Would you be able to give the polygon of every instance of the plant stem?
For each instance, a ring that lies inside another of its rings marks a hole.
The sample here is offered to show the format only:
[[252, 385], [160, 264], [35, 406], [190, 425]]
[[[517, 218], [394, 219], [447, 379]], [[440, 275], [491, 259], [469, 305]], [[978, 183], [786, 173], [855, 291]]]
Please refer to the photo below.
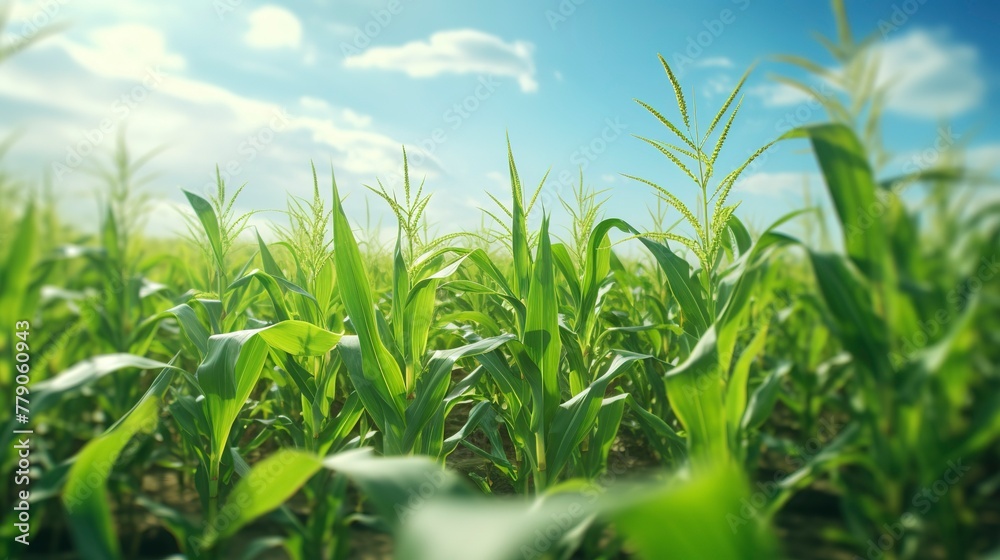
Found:
[[547, 466], [545, 448], [544, 435], [541, 433], [536, 433], [536, 446], [537, 468], [535, 474], [535, 489], [536, 493], [539, 493], [546, 488], [546, 475], [545, 471]]

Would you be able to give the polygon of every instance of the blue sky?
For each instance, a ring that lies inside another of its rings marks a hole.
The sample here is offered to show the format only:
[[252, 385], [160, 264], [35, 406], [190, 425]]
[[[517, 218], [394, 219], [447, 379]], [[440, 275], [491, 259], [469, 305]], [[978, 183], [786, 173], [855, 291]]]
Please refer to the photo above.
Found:
[[[787, 52], [832, 64], [812, 34], [835, 34], [828, 2], [792, 0], [641, 1], [563, 0], [515, 0], [481, 6], [435, 0], [135, 2], [46, 0], [14, 2], [7, 35], [31, 35], [40, 22], [65, 22], [66, 30], [0, 65], [0, 135], [20, 134], [5, 167], [29, 181], [48, 171], [68, 215], [82, 224], [94, 219], [94, 180], [82, 170], [106, 159], [122, 126], [135, 153], [166, 147], [148, 166], [159, 175], [148, 187], [155, 200], [148, 227], [153, 234], [180, 230], [181, 188], [207, 193], [216, 164], [232, 184], [249, 183], [239, 204], [244, 209], [283, 209], [286, 194], [305, 196], [310, 192], [309, 160], [316, 162], [325, 185], [331, 163], [348, 198], [348, 212], [358, 222], [367, 196], [388, 233], [396, 228], [389, 215], [361, 186], [380, 178], [390, 187], [401, 184], [401, 145], [407, 145], [415, 172], [435, 195], [428, 214], [441, 231], [472, 227], [480, 222], [479, 207], [491, 207], [486, 191], [507, 199], [505, 133], [509, 132], [522, 179], [534, 185], [549, 167], [553, 169], [541, 202], [565, 225], [556, 197], [570, 195], [582, 166], [586, 184], [609, 191], [608, 213], [646, 226], [646, 207], [656, 202], [652, 192], [620, 176], [621, 172], [652, 178], [692, 204], [696, 193], [662, 157], [631, 134], [667, 139], [666, 131], [631, 100], [638, 97], [677, 118], [672, 92], [655, 56], [660, 52], [674, 65], [705, 126], [747, 66], [760, 62], [747, 84], [745, 100], [724, 158], [731, 167], [791, 125], [825, 120], [821, 109], [770, 79], [777, 73], [800, 76], [768, 56]], [[885, 73], [899, 80], [885, 121], [887, 146], [895, 152], [897, 168], [920, 158], [945, 131], [969, 147], [971, 161], [984, 166], [1000, 161], [1000, 132], [996, 128], [1000, 42], [994, 40], [1000, 9], [987, 0], [847, 1], [852, 26], [858, 35], [874, 33]], [[734, 195], [744, 201], [738, 213], [757, 227], [802, 204], [802, 187], [808, 179], [821, 197], [815, 163], [802, 145], [782, 144], [747, 173]], [[284, 220], [278, 212], [259, 218]]]

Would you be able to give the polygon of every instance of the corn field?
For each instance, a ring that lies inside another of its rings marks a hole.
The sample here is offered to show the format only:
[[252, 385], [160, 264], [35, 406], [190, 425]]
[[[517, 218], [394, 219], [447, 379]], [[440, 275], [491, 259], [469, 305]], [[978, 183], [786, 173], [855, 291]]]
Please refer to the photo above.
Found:
[[[729, 139], [739, 135], [745, 76], [713, 111], [694, 112], [692, 92], [663, 56], [661, 101], [635, 100], [662, 134], [625, 140], [683, 173], [689, 184], [671, 185], [623, 170], [623, 180], [658, 199], [659, 226], [645, 229], [604, 212], [605, 193], [589, 188], [585, 176], [559, 207], [541, 207], [547, 177], [524, 177], [516, 164], [518, 130], [509, 131], [506, 197], [495, 197], [479, 230], [438, 235], [427, 217], [434, 187], [410, 173], [411, 156], [401, 149], [402, 189], [339, 183], [334, 169], [315, 163], [311, 198], [288, 197], [286, 220], [273, 220], [274, 236], [265, 235], [235, 204], [244, 188], [218, 175], [214, 192], [183, 191], [190, 208], [187, 237], [165, 241], [144, 235], [144, 176], [158, 164], [120, 142], [102, 176], [104, 207], [96, 233], [80, 231], [60, 216], [50, 198], [19, 186], [1, 172], [3, 244], [0, 254], [0, 391], [8, 401], [0, 408], [4, 551], [11, 557], [248, 559], [395, 558], [415, 560], [793, 558], [996, 558], [1000, 553], [1000, 346], [1000, 204], [953, 204], [961, 189], [995, 189], [993, 180], [953, 158], [900, 177], [882, 174], [881, 98], [865, 77], [876, 63], [846, 26], [841, 2], [833, 2], [841, 32], [833, 44], [843, 96], [820, 98], [827, 121], [794, 128], [729, 169], [721, 164]], [[742, 221], [736, 182], [778, 142], [809, 149], [821, 177], [832, 227], [814, 206], [797, 209], [763, 228]], [[341, 203], [347, 193], [383, 206], [394, 216], [395, 243], [383, 247]], [[819, 73], [821, 66], [789, 55], [788, 63]], [[560, 212], [571, 225], [567, 234], [549, 224]], [[921, 193], [919, 206], [903, 201], [902, 190]], [[26, 44], [0, 51], [0, 60], [16, 55]]]

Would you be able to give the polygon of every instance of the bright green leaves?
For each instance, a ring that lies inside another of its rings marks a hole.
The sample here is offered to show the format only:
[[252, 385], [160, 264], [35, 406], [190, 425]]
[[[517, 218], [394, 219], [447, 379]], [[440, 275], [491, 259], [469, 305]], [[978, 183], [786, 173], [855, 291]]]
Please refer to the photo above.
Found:
[[208, 354], [199, 367], [196, 375], [205, 396], [205, 409], [211, 425], [212, 455], [213, 463], [217, 464], [225, 449], [232, 426], [258, 380], [268, 354], [271, 349], [294, 355], [315, 356], [325, 354], [335, 346], [341, 336], [300, 321], [284, 321], [267, 327], [217, 335], [210, 338]]
[[511, 232], [512, 255], [514, 266], [514, 280], [513, 287], [517, 296], [524, 299], [529, 287], [532, 266], [529, 245], [529, 239], [526, 222], [527, 215], [530, 211], [545, 181], [544, 176], [529, 203], [524, 200], [524, 191], [514, 160], [510, 142], [508, 137], [507, 141], [508, 153], [508, 162], [512, 193], [512, 205], [508, 213], [512, 219]]
[[333, 209], [334, 255], [339, 291], [357, 337], [347, 348], [356, 346], [360, 355], [354, 363], [360, 365], [366, 383], [382, 388], [381, 398], [388, 413], [400, 418], [404, 410], [405, 388], [403, 374], [398, 364], [389, 352], [379, 335], [374, 296], [362, 257], [343, 208], [335, 180], [333, 180]]
[[[476, 356], [494, 351], [507, 341], [513, 339], [513, 335], [505, 335], [482, 340], [453, 349], [435, 351], [429, 359], [426, 368], [418, 380], [415, 396], [406, 409], [401, 451], [410, 452], [418, 442], [418, 436], [424, 433], [422, 452], [437, 456], [440, 452], [443, 439], [443, 424], [452, 372], [456, 362], [460, 359]], [[425, 433], [425, 430], [436, 420], [438, 433]]]
[[173, 372], [165, 369], [155, 380], [149, 389], [134, 407], [104, 434], [88, 443], [77, 456], [69, 473], [62, 494], [62, 500], [67, 512], [69, 524], [78, 552], [85, 557], [113, 559], [122, 557], [109, 506], [106, 483], [117, 459], [126, 445], [135, 435], [149, 433], [155, 429], [159, 420], [159, 405], [171, 381]]
[[[606, 220], [597, 226], [591, 236], [582, 273], [578, 276], [564, 247], [551, 245], [548, 216], [544, 216], [538, 238], [538, 246], [532, 265], [525, 306], [526, 312], [524, 331], [520, 338], [506, 344], [514, 363], [509, 365], [504, 354], [499, 352], [483, 353], [477, 357], [501, 393], [503, 405], [499, 411], [508, 432], [527, 464], [521, 466], [529, 469], [536, 491], [540, 492], [555, 482], [567, 466], [579, 459], [579, 448], [584, 441], [595, 435], [597, 450], [577, 465], [581, 470], [599, 470], [621, 419], [624, 402], [617, 398], [603, 398], [610, 384], [637, 360], [648, 357], [618, 351], [610, 353], [610, 361], [604, 355], [592, 357], [594, 370], [606, 364], [606, 371], [591, 382], [591, 372], [577, 343], [580, 333], [560, 328], [559, 299], [555, 277], [557, 265], [577, 294], [577, 328], [584, 334], [591, 329], [581, 317], [594, 313], [599, 304], [603, 282], [610, 269], [610, 246], [606, 235], [613, 227], [632, 233], [632, 228], [620, 220]], [[569, 401], [563, 402], [561, 384], [570, 372], [568, 385], [577, 393]], [[500, 463], [507, 463], [506, 458], [482, 450], [469, 445], [473, 450]], [[525, 472], [511, 472], [512, 476], [527, 488]], [[565, 364], [582, 371], [567, 372], [563, 360], [564, 349], [567, 354]], [[565, 335], [575, 343], [565, 347], [562, 341]]]
[[841, 256], [828, 254], [809, 253], [820, 291], [835, 321], [835, 332], [844, 342], [848, 350], [877, 377], [886, 383], [891, 380], [888, 361], [888, 349], [884, 324], [873, 311], [873, 304], [870, 292], [858, 275]]
[[[558, 321], [558, 301], [555, 288], [555, 274], [548, 231], [548, 218], [544, 217], [538, 247], [526, 303], [527, 311], [524, 336], [522, 341], [527, 360], [520, 360], [519, 364], [528, 371], [523, 372], [531, 387], [533, 398], [532, 429], [536, 429], [537, 445], [544, 446], [544, 435], [546, 431], [546, 424], [550, 422], [559, 404], [559, 369], [561, 346]], [[540, 453], [539, 470], [545, 470], [544, 453]]]
[[457, 496], [452, 492], [442, 491], [423, 504], [420, 514], [406, 520], [399, 535], [397, 557], [406, 560], [505, 560], [512, 558], [560, 558], [587, 553], [576, 549], [582, 534], [594, 523], [612, 523], [615, 533], [627, 538], [629, 553], [646, 560], [669, 558], [695, 559], [708, 558], [734, 560], [776, 557], [772, 533], [755, 518], [746, 514], [750, 491], [744, 475], [733, 468], [721, 467], [686, 479], [636, 485], [621, 483], [606, 489], [588, 486], [580, 492], [573, 486], [532, 499], [486, 501]]
[[214, 525], [207, 528], [204, 541], [208, 544], [219, 538], [225, 538], [234, 535], [247, 524], [284, 503], [323, 466], [320, 458], [306, 452], [288, 449], [281, 449], [254, 465], [246, 476], [237, 483], [227, 497], [223, 512], [231, 511], [232, 514], [216, 533]]
[[750, 489], [744, 477], [734, 466], [718, 465], [682, 484], [672, 486], [666, 485], [658, 489], [638, 488], [609, 499], [609, 516], [616, 521], [618, 530], [627, 536], [641, 558], [649, 560], [665, 558], [699, 560], [705, 558], [733, 560], [765, 558], [774, 558], [776, 553], [772, 535], [752, 516], [747, 514]]
[[711, 320], [703, 291], [697, 279], [692, 276], [691, 266], [687, 261], [670, 250], [668, 246], [641, 237], [640, 240], [652, 254], [667, 278], [668, 286], [672, 295], [677, 301], [684, 320], [682, 326], [694, 339], [698, 339], [707, 330]]
[[884, 226], [878, 216], [873, 216], [873, 212], [879, 212], [880, 202], [877, 197], [877, 186], [866, 154], [860, 142], [849, 127], [839, 124], [826, 124], [794, 129], [782, 138], [808, 138], [811, 142], [837, 213], [843, 227], [844, 245], [848, 254], [865, 273], [876, 279], [883, 279], [887, 248]]
[[379, 514], [393, 527], [397, 527], [401, 521], [422, 517], [422, 512], [417, 510], [430, 497], [445, 498], [468, 497], [474, 494], [471, 489], [457, 473], [443, 469], [440, 465], [426, 457], [376, 457], [369, 447], [343, 452], [323, 459], [323, 467], [345, 475], [353, 481], [372, 502]]
[[606, 458], [611, 442], [620, 422], [624, 404], [623, 394], [605, 400], [604, 395], [610, 383], [625, 372], [635, 361], [649, 358], [649, 356], [620, 352], [614, 355], [605, 373], [599, 377], [590, 385], [568, 401], [560, 405], [554, 414], [546, 435], [547, 467], [552, 478], [558, 475], [567, 464], [578, 447], [591, 433], [602, 412], [600, 429], [606, 433], [598, 437], [599, 445], [604, 448], [599, 455], [602, 459]]
[[760, 330], [733, 363], [739, 333], [746, 328], [744, 321], [754, 292], [758, 289], [771, 251], [795, 240], [772, 230], [796, 215], [792, 214], [780, 219], [766, 230], [756, 243], [749, 245], [745, 230], [737, 219], [733, 228], [735, 242], [741, 246], [741, 255], [718, 277], [713, 278], [716, 299], [711, 301], [706, 289], [693, 275], [690, 264], [663, 244], [640, 238], [665, 274], [670, 292], [677, 301], [684, 331], [693, 347], [689, 353], [682, 353], [679, 365], [667, 371], [665, 381], [671, 407], [687, 433], [688, 457], [699, 468], [728, 462], [734, 457], [742, 457], [744, 436], [748, 430], [757, 428], [744, 422], [750, 408], [769, 411], [765, 402], [749, 406], [747, 394], [751, 363], [766, 343], [767, 324], [756, 326]]
[[[14, 325], [15, 321], [25, 319], [24, 312], [27, 301], [26, 295], [29, 285], [32, 264], [35, 259], [37, 236], [36, 212], [33, 204], [29, 204], [16, 227], [0, 275], [0, 319], [4, 325]], [[0, 378], [0, 383], [7, 387], [8, 379]], [[0, 371], [7, 372], [6, 365]]]
[[[433, 322], [435, 291], [440, 281], [454, 274], [466, 259], [482, 264], [489, 259], [481, 251], [463, 254], [435, 271], [433, 265], [440, 263], [444, 251], [423, 257], [412, 270], [406, 265], [402, 248], [402, 234], [398, 238], [393, 261], [391, 329], [377, 314], [374, 297], [357, 244], [346, 218], [334, 182], [334, 244], [339, 290], [357, 336], [343, 336], [338, 348], [358, 396], [382, 434], [383, 453], [393, 455], [420, 452], [436, 456], [448, 454], [444, 444], [444, 422], [454, 400], [470, 390], [472, 383], [462, 386], [456, 395], [448, 395], [452, 372], [458, 360], [493, 351], [513, 336], [509, 335], [486, 339], [454, 349], [437, 351], [424, 363], [428, 333]], [[398, 351], [400, 343], [403, 349], [399, 361], [390, 349]]]
[[666, 374], [666, 386], [671, 405], [678, 419], [687, 431], [688, 437], [689, 458], [697, 468], [730, 463], [730, 453], [724, 397], [725, 383], [720, 371], [716, 346], [715, 327], [704, 333], [685, 361]]
[[131, 368], [144, 369], [171, 368], [172, 366], [159, 361], [130, 354], [109, 354], [94, 357], [77, 363], [54, 377], [48, 379], [35, 384], [32, 389], [35, 397], [32, 401], [32, 411], [37, 414], [49, 409], [67, 396], [113, 373]]
[[193, 193], [187, 191], [183, 191], [191, 206], [200, 224], [207, 239], [209, 246], [219, 268], [224, 268], [224, 259], [225, 251], [223, 245], [223, 240], [218, 219], [212, 206], [209, 201]]

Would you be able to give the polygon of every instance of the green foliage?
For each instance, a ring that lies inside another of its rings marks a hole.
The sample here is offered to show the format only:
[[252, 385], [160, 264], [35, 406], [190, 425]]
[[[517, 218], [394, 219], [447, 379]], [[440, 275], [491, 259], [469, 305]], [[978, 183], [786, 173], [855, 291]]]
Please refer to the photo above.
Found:
[[[809, 555], [794, 538], [775, 543], [811, 507], [824, 524], [811, 533], [833, 556], [862, 555], [888, 526], [896, 542], [885, 557], [972, 557], [986, 552], [994, 529], [1000, 413], [996, 250], [1000, 243], [1000, 207], [955, 203], [952, 194], [975, 179], [948, 156], [940, 167], [882, 180], [878, 114], [890, 98], [875, 83], [868, 41], [855, 42], [842, 1], [836, 0], [837, 40], [821, 39], [841, 69], [789, 56], [783, 59], [837, 85], [845, 94], [820, 97], [833, 122], [790, 130], [779, 141], [806, 141], [818, 164], [842, 239], [822, 250], [778, 230], [812, 210], [792, 212], [762, 230], [747, 228], [730, 196], [736, 181], [771, 143], [731, 170], [719, 170], [724, 145], [737, 134], [745, 74], [702, 131], [694, 103], [665, 59], [660, 58], [678, 108], [674, 119], [643, 102], [638, 103], [666, 128], [670, 141], [642, 138], [696, 185], [694, 203], [648, 179], [633, 177], [658, 195], [649, 233], [604, 213], [605, 192], [588, 189], [582, 175], [570, 201], [560, 199], [570, 221], [565, 241], [553, 235], [551, 214], [530, 220], [548, 175], [533, 190], [524, 188], [508, 139], [509, 201], [495, 195], [478, 231], [436, 236], [427, 220], [431, 191], [412, 182], [405, 149], [400, 193], [380, 181], [367, 190], [394, 212], [396, 243], [384, 242], [370, 218], [354, 229], [334, 179], [328, 207], [314, 168], [311, 198], [289, 198], [277, 242], [263, 232], [241, 238], [254, 212], [242, 213], [219, 173], [212, 197], [186, 191], [190, 244], [144, 238], [146, 168], [154, 152], [135, 158], [121, 136], [108, 166], [98, 169], [102, 216], [96, 232], [85, 235], [59, 223], [49, 198], [21, 199], [7, 207], [0, 266], [0, 352], [31, 355], [29, 363], [0, 362], [0, 390], [29, 400], [33, 429], [31, 499], [32, 529], [88, 558], [140, 558], [143, 535], [165, 530], [184, 558], [351, 558], [376, 538], [397, 558], [754, 558]], [[923, 183], [929, 187], [925, 206], [904, 204], [898, 187]], [[3, 449], [11, 449], [19, 425], [9, 408], [0, 413]], [[0, 454], [4, 477], [17, 473], [19, 456]], [[6, 512], [0, 535], [10, 543], [17, 518]], [[18, 43], [0, 52], [0, 60], [25, 45]], [[20, 499], [4, 486], [4, 503]], [[811, 91], [811, 83], [778, 80]], [[626, 241], [641, 255], [619, 250]]]

